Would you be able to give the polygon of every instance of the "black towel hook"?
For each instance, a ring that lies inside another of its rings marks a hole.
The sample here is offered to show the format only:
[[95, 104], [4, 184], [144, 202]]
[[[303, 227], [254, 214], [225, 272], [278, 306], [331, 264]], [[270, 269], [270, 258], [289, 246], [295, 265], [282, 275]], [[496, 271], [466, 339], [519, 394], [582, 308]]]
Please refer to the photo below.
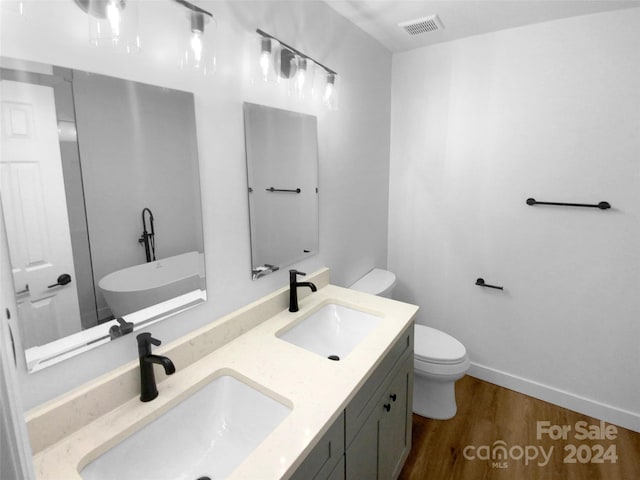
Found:
[[475, 285], [483, 287], [491, 288], [500, 290], [504, 290], [502, 286], [498, 286], [487, 284], [486, 284], [484, 279], [482, 278], [478, 278], [476, 281]]

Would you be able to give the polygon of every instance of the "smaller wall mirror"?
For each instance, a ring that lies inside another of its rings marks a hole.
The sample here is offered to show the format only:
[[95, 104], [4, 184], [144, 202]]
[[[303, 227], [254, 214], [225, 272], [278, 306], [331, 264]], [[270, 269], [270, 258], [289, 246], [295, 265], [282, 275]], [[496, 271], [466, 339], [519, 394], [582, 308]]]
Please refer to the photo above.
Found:
[[244, 103], [244, 113], [252, 262], [252, 278], [256, 279], [316, 253], [318, 249], [318, 157], [317, 120], [315, 116], [248, 103]]

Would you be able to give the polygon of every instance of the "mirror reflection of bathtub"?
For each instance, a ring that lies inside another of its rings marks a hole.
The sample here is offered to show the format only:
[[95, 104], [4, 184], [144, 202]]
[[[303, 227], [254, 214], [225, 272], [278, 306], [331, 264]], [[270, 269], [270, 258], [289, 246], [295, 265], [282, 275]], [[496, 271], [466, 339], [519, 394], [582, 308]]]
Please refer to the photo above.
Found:
[[[69, 358], [111, 341], [115, 338], [112, 334], [113, 328], [119, 327], [119, 323], [114, 319], [101, 324], [95, 327], [72, 334], [41, 346], [33, 347], [25, 350], [26, 363], [29, 372], [35, 372]], [[127, 322], [133, 324], [133, 330], [135, 331], [200, 304], [208, 300], [205, 288], [191, 291], [152, 305], [127, 315], [123, 318]]]
[[[126, 268], [111, 273], [100, 279], [99, 286], [114, 316], [119, 317], [132, 324], [134, 331], [206, 301], [204, 253], [193, 251], [148, 263]], [[114, 319], [87, 330], [81, 331], [41, 346], [33, 347], [25, 351], [28, 370], [34, 372], [94, 347], [112, 340], [112, 327], [119, 327], [118, 322]]]
[[122, 317], [159, 303], [190, 292], [205, 289], [204, 254], [194, 251], [143, 264], [125, 268], [111, 273], [105, 276], [99, 281], [98, 285], [111, 311], [115, 317]]

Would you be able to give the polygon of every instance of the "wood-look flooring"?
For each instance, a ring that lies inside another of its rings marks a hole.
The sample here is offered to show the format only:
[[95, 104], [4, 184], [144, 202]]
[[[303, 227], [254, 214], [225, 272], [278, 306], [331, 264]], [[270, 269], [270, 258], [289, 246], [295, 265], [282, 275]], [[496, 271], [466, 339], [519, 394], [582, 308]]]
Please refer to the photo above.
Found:
[[[452, 420], [440, 421], [413, 415], [412, 449], [398, 480], [640, 480], [640, 434], [607, 423], [610, 438], [616, 430], [616, 439], [578, 439], [585, 428], [596, 435], [601, 425], [600, 421], [498, 386], [467, 376], [455, 383], [458, 413]], [[568, 424], [572, 430], [566, 432], [566, 439], [553, 440], [544, 432], [538, 437], [538, 422], [546, 421], [559, 429]], [[492, 452], [500, 453], [498, 446], [506, 446], [507, 457], [491, 459]], [[526, 452], [535, 459], [525, 461]], [[546, 464], [541, 452], [542, 447], [548, 460]], [[579, 425], [576, 431], [576, 422], [586, 422]]]

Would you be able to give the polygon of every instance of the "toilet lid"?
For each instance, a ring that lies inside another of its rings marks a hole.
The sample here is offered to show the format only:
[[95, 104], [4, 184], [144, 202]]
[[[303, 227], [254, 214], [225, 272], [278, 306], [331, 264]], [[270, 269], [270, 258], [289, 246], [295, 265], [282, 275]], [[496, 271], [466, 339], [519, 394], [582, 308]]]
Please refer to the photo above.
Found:
[[443, 332], [433, 328], [416, 324], [414, 328], [414, 352], [415, 358], [424, 361], [433, 363], [446, 364], [458, 363], [463, 360], [466, 355], [466, 349], [463, 344], [451, 336]]
[[396, 280], [396, 276], [391, 272], [381, 269], [375, 268], [368, 273], [349, 287], [351, 289], [371, 294], [378, 295], [387, 290], [395, 284]]

